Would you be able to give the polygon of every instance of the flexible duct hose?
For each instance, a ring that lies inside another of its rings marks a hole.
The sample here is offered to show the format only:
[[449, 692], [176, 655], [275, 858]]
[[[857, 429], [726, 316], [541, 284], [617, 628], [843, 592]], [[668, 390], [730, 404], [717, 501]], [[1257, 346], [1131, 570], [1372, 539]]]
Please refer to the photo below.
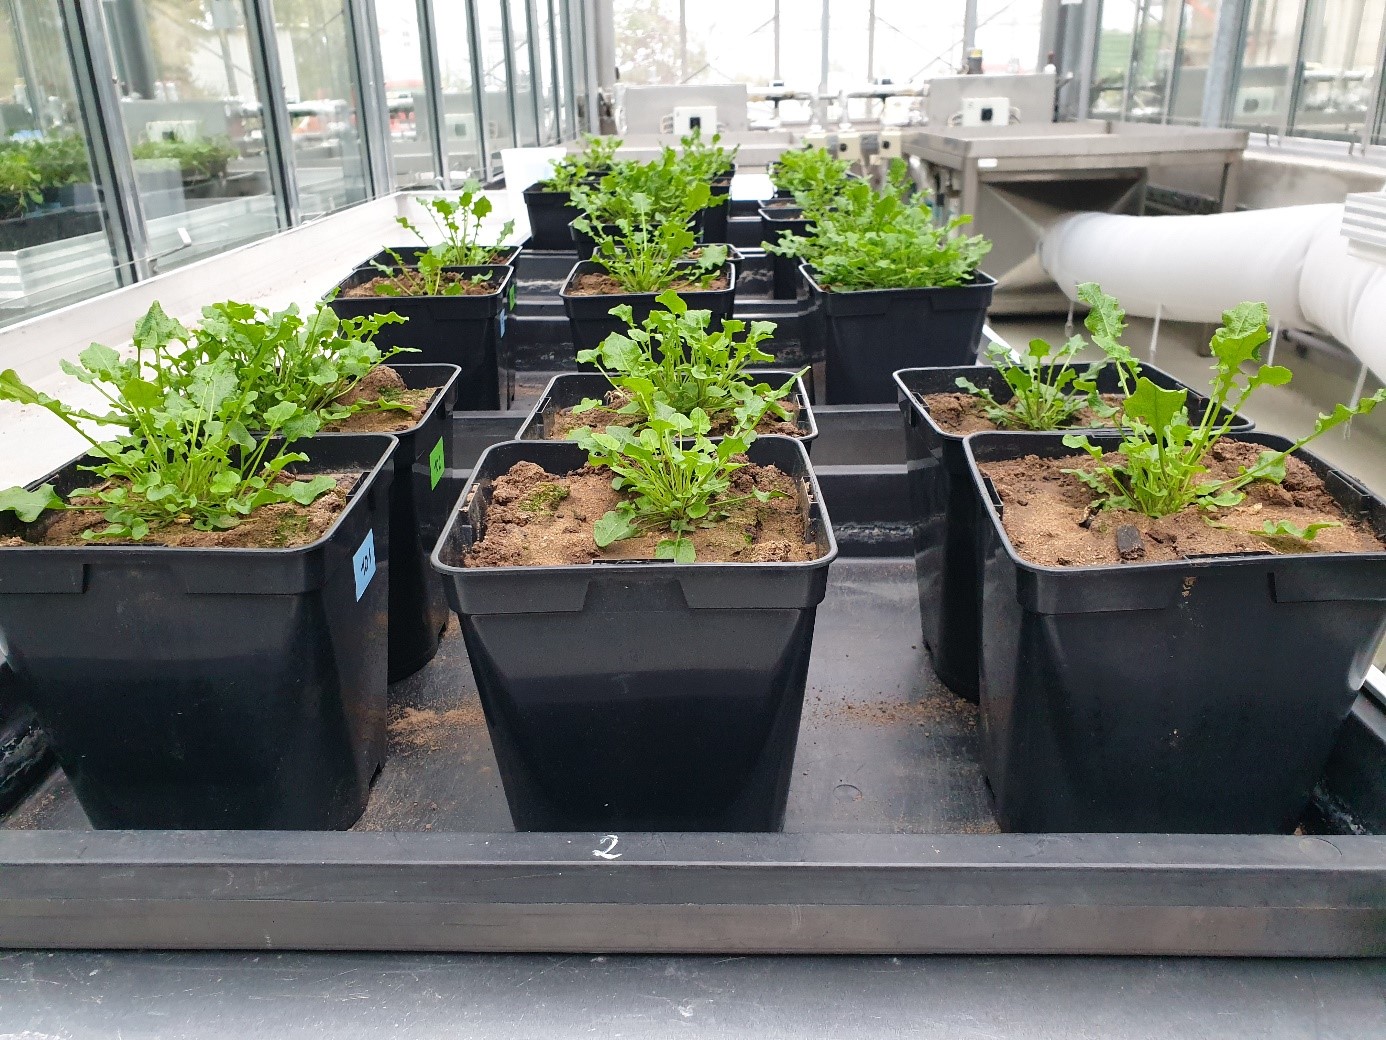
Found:
[[1340, 230], [1345, 207], [1331, 203], [1199, 216], [1140, 217], [1084, 212], [1060, 219], [1046, 232], [1038, 248], [1041, 265], [1071, 299], [1079, 282], [1096, 281], [1133, 315], [1181, 321], [1216, 323], [1225, 309], [1243, 300], [1266, 301], [1272, 320], [1283, 327], [1316, 330], [1343, 342], [1376, 376], [1386, 378], [1386, 267], [1350, 254]]

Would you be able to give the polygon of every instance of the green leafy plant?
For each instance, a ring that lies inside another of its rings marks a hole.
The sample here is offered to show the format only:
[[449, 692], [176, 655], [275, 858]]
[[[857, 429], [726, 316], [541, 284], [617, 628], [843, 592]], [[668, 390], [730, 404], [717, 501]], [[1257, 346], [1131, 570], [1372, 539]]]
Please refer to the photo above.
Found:
[[463, 276], [460, 272], [450, 272], [441, 252], [434, 249], [418, 254], [415, 264], [411, 267], [396, 250], [387, 248], [383, 251], [390, 257], [392, 262], [387, 264], [372, 260], [372, 267], [383, 276], [383, 280], [375, 282], [372, 292], [381, 297], [456, 296], [465, 294], [467, 287], [489, 283], [490, 275]]
[[593, 262], [604, 268], [626, 293], [662, 292], [683, 281], [703, 288], [709, 285], [725, 265], [728, 253], [725, 245], [703, 245], [692, 260], [687, 257], [698, 243], [686, 223], [659, 219], [651, 200], [638, 195], [631, 200], [633, 214], [619, 216], [614, 222], [615, 234], [585, 216], [573, 220], [573, 226], [594, 240]]
[[686, 224], [702, 209], [715, 204], [708, 181], [693, 177], [673, 149], [665, 147], [657, 158], [649, 162], [616, 162], [597, 184], [585, 183], [575, 185], [572, 190], [572, 202], [593, 226], [617, 224], [622, 220], [648, 220], [651, 224], [668, 223]]
[[1204, 459], [1211, 448], [1228, 432], [1237, 412], [1259, 387], [1288, 384], [1292, 373], [1284, 367], [1260, 363], [1260, 349], [1269, 339], [1266, 305], [1246, 302], [1226, 312], [1210, 343], [1216, 367], [1208, 406], [1198, 424], [1190, 422], [1184, 390], [1164, 390], [1142, 375], [1123, 403], [1123, 437], [1110, 453], [1081, 435], [1066, 435], [1063, 444], [1085, 450], [1098, 464], [1092, 469], [1068, 469], [1091, 489], [1098, 508], [1134, 510], [1157, 519], [1194, 505], [1206, 509], [1235, 505], [1244, 498], [1243, 488], [1256, 480], [1283, 481], [1287, 456], [1321, 435], [1358, 415], [1366, 415], [1386, 399], [1386, 388], [1362, 400], [1354, 407], [1340, 404], [1316, 420], [1313, 431], [1282, 451], [1262, 450], [1256, 462], [1231, 478], [1208, 480]]
[[68, 132], [57, 132], [25, 142], [16, 146], [24, 151], [39, 178], [40, 186], [45, 189], [61, 187], [71, 184], [89, 182], [91, 177], [85, 141], [80, 135]]
[[847, 161], [837, 159], [825, 148], [816, 147], [784, 152], [770, 171], [770, 179], [776, 190], [790, 193], [809, 220], [829, 209], [849, 181], [848, 170], [850, 165]]
[[[112, 348], [94, 344], [80, 354], [78, 364], [63, 362], [64, 371], [94, 388], [111, 406], [110, 413], [99, 415], [67, 405], [23, 383], [12, 369], [0, 373], [0, 399], [47, 409], [84, 438], [101, 460], [78, 467], [97, 476], [101, 483], [60, 495], [51, 483], [30, 491], [14, 487], [0, 493], [0, 511], [13, 512], [21, 522], [34, 522], [46, 509], [99, 512], [106, 526], [84, 532], [83, 538], [142, 540], [152, 532], [180, 523], [205, 531], [232, 529], [259, 507], [280, 501], [308, 505], [337, 484], [333, 477], [322, 475], [306, 480], [289, 479], [285, 468], [308, 459], [302, 453], [286, 451], [287, 442], [317, 432], [319, 417], [285, 401], [260, 413], [264, 436], [254, 438], [246, 419], [255, 413], [256, 394], [240, 385], [231, 357], [195, 367], [185, 388], [163, 390], [148, 378], [138, 359], [124, 359]], [[109, 441], [98, 441], [85, 430], [86, 423], [120, 426], [124, 432]]]
[[[711, 311], [691, 309], [676, 292], [666, 291], [656, 298], [663, 309], [654, 309], [639, 328], [632, 324], [632, 308], [623, 304], [610, 312], [629, 327], [626, 334], [610, 334], [597, 349], [578, 352], [577, 361], [595, 364], [612, 385], [621, 404], [615, 410], [621, 414], [639, 417], [636, 427], [653, 417], [663, 417], [672, 412], [688, 416], [698, 409], [708, 416], [713, 429], [726, 426], [753, 430], [767, 414], [786, 420], [793, 417], [781, 402], [795, 390], [793, 377], [778, 388], [752, 381], [746, 372], [750, 366], [775, 360], [759, 346], [774, 335], [776, 324], [759, 320], [748, 327], [740, 320], [724, 320], [719, 331], [710, 332]], [[580, 415], [603, 404], [590, 398], [571, 409]]]
[[[965, 377], [958, 377], [956, 385], [981, 399], [984, 413], [998, 428], [1049, 431], [1071, 425], [1077, 415], [1086, 408], [1103, 418], [1111, 419], [1118, 410], [1104, 402], [1097, 389], [1096, 377], [1105, 362], [1095, 362], [1079, 372], [1071, 363], [1087, 344], [1081, 336], [1074, 336], [1057, 349], [1042, 339], [1031, 340], [1025, 353], [1016, 358], [1009, 349], [997, 343], [989, 343], [985, 354], [1013, 391], [1010, 399], [1000, 403], [989, 389], [978, 387]], [[1126, 326], [1124, 309], [1095, 283], [1089, 282], [1078, 286], [1078, 298], [1091, 308], [1084, 322], [1109, 363], [1114, 365], [1122, 393], [1130, 393], [1141, 370], [1130, 350], [1119, 341]]]
[[192, 331], [167, 315], [156, 302], [134, 327], [135, 363], [152, 372], [159, 385], [182, 391], [196, 382], [198, 371], [207, 365], [225, 363], [235, 372], [241, 390], [250, 394], [241, 420], [256, 431], [270, 426], [266, 413], [286, 403], [328, 424], [365, 410], [397, 410], [407, 406], [385, 399], [340, 402], [375, 369], [400, 353], [413, 353], [412, 348], [396, 348], [382, 352], [372, 341], [382, 327], [406, 320], [393, 313], [341, 319], [327, 305], [319, 305], [305, 318], [295, 305], [275, 312], [249, 304], [228, 301], [203, 308], [201, 323]]
[[982, 236], [964, 236], [958, 232], [972, 219], [967, 215], [956, 217], [943, 226], [934, 225], [929, 207], [922, 198], [906, 199], [893, 190], [878, 195], [865, 181], [847, 184], [833, 208], [816, 216], [807, 239], [788, 235], [766, 249], [779, 255], [798, 256], [814, 267], [821, 285], [832, 291], [953, 286], [968, 283], [991, 244]]
[[[427, 254], [436, 258], [439, 266], [477, 266], [493, 263], [502, 248], [499, 244], [481, 244], [479, 238], [484, 219], [493, 211], [493, 205], [477, 181], [468, 181], [455, 199], [435, 197], [421, 203], [429, 215], [435, 234], [442, 241], [427, 248]], [[426, 247], [429, 239], [407, 216], [397, 216], [397, 223], [410, 232]], [[515, 223], [511, 219], [502, 228], [498, 240], [503, 241], [513, 233]]]
[[240, 153], [224, 138], [182, 140], [161, 138], [137, 143], [131, 151], [135, 159], [170, 159], [179, 162], [181, 174], [185, 181], [198, 181], [220, 176], [225, 173], [229, 160]]
[[612, 487], [627, 494], [615, 510], [609, 511], [594, 523], [594, 539], [598, 548], [651, 531], [668, 532], [657, 544], [656, 558], [682, 563], [696, 562], [696, 552], [690, 535], [699, 528], [711, 526], [727, 518], [728, 507], [747, 500], [769, 501], [775, 493], [754, 490], [751, 495], [727, 497], [734, 473], [749, 463], [742, 457], [755, 434], [744, 429], [713, 443], [707, 435], [712, 425], [707, 414], [696, 408], [689, 417], [673, 412], [652, 419], [638, 431], [614, 425], [601, 432], [585, 429], [579, 431], [578, 444], [589, 453], [589, 464], [609, 468], [615, 475]]
[[709, 140], [704, 139], [700, 128], [695, 128], [680, 139], [680, 163], [693, 179], [708, 182], [727, 175], [734, 169], [735, 158], [739, 151], [739, 145], [729, 150], [721, 147], [721, 133], [714, 133]]
[[0, 149], [0, 219], [10, 219], [21, 215], [42, 201], [41, 181], [26, 152], [18, 149]]
[[588, 135], [585, 139], [585, 149], [580, 153], [565, 156], [554, 163], [550, 177], [540, 184], [544, 190], [554, 192], [570, 192], [575, 186], [582, 184], [595, 175], [603, 173], [614, 163], [616, 153], [623, 142], [619, 139]]

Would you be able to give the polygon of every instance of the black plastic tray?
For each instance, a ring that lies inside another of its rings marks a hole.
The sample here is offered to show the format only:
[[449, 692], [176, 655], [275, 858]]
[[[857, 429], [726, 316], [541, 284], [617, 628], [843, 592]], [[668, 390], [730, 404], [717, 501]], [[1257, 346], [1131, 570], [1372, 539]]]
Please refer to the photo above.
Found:
[[[819, 407], [814, 464], [841, 548], [819, 616], [785, 832], [764, 835], [514, 833], [455, 621], [431, 665], [390, 689], [395, 718], [389, 756], [365, 815], [352, 833], [90, 831], [61, 773], [53, 773], [0, 825], [0, 946], [46, 948], [443, 950], [489, 952], [879, 953], [1071, 953], [1260, 956], [1378, 956], [1386, 954], [1386, 837], [1386, 704], [1381, 690], [1366, 690], [1355, 706], [1299, 835], [1000, 835], [979, 763], [977, 715], [935, 680], [920, 638], [899, 411], [894, 405]], [[452, 424], [447, 479], [456, 493], [483, 447], [512, 436], [554, 367], [534, 363], [544, 352], [532, 312], [518, 319], [519, 401], [510, 413], [456, 413]], [[541, 308], [531, 279], [521, 278], [520, 307]]]

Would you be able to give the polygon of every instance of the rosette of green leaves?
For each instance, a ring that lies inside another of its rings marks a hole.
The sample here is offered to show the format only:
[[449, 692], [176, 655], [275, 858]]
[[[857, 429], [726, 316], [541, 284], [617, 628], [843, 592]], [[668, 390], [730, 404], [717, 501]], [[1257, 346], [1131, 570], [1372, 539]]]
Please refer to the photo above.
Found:
[[[507, 221], [501, 230], [498, 242], [484, 244], [479, 240], [484, 219], [493, 211], [493, 205], [477, 181], [468, 181], [455, 199], [435, 197], [422, 203], [432, 223], [435, 234], [441, 241], [429, 247], [427, 253], [437, 259], [436, 267], [478, 266], [491, 263], [494, 256], [503, 248], [500, 244], [514, 232], [514, 220]], [[396, 222], [411, 233], [425, 246], [429, 245], [428, 237], [407, 216], [397, 216]]]
[[767, 248], [781, 255], [798, 256], [814, 267], [821, 285], [836, 291], [954, 286], [969, 283], [992, 244], [981, 236], [964, 236], [958, 232], [972, 220], [968, 214], [956, 217], [943, 226], [936, 226], [924, 198], [905, 199], [895, 189], [879, 195], [865, 181], [847, 184], [833, 208], [815, 217], [807, 239], [783, 235], [781, 243]]
[[[302, 453], [286, 451], [287, 442], [317, 432], [319, 417], [287, 401], [258, 412], [256, 392], [239, 383], [231, 357], [194, 366], [185, 385], [175, 390], [150, 381], [138, 359], [123, 359], [111, 348], [94, 344], [79, 356], [79, 364], [64, 361], [62, 370], [94, 388], [112, 407], [104, 416], [66, 405], [22, 382], [12, 369], [0, 374], [0, 399], [47, 409], [83, 437], [100, 460], [78, 467], [98, 477], [98, 484], [60, 495], [50, 483], [31, 491], [16, 487], [0, 492], [0, 512], [12, 512], [23, 522], [33, 522], [47, 509], [99, 512], [107, 526], [83, 533], [87, 539], [115, 538], [139, 541], [152, 532], [178, 523], [200, 530], [232, 529], [257, 508], [280, 501], [307, 505], [336, 485], [334, 478], [323, 475], [300, 481], [283, 476], [287, 466], [308, 460]], [[90, 423], [120, 427], [123, 432], [111, 440], [98, 441], [85, 428]], [[254, 416], [262, 425], [263, 435], [253, 436], [249, 420]]]
[[585, 139], [585, 149], [580, 153], [565, 156], [554, 162], [549, 178], [541, 183], [542, 189], [553, 192], [569, 192], [575, 187], [584, 183], [595, 174], [606, 171], [614, 162], [616, 153], [623, 142], [619, 139], [588, 135]]
[[177, 391], [191, 385], [204, 365], [225, 362], [245, 393], [243, 421], [256, 430], [270, 427], [268, 412], [286, 403], [329, 424], [362, 410], [404, 408], [390, 400], [366, 401], [345, 405], [338, 402], [375, 368], [399, 354], [416, 352], [407, 347], [382, 352], [372, 340], [382, 326], [405, 320], [393, 313], [341, 319], [327, 305], [318, 305], [305, 317], [295, 305], [275, 312], [249, 304], [228, 301], [203, 308], [201, 324], [190, 330], [166, 314], [156, 302], [134, 327], [135, 364], [153, 372], [160, 383]]
[[616, 162], [599, 182], [579, 184], [572, 189], [572, 202], [594, 225], [617, 224], [624, 220], [646, 220], [653, 225], [665, 223], [687, 224], [698, 211], [708, 206], [712, 197], [709, 182], [695, 179], [682, 164], [674, 151], [666, 146], [657, 159], [649, 162]]
[[[1076, 415], [1087, 407], [1097, 415], [1109, 419], [1117, 414], [1117, 409], [1105, 403], [1098, 392], [1096, 378], [1105, 362], [1096, 362], [1079, 371], [1071, 363], [1087, 344], [1081, 336], [1072, 337], [1058, 349], [1041, 339], [1031, 340], [1026, 351], [1017, 357], [1010, 349], [994, 342], [989, 344], [985, 354], [1012, 390], [1011, 399], [999, 403], [990, 390], [977, 386], [965, 377], [958, 377], [955, 384], [983, 401], [983, 412], [998, 428], [1049, 431], [1071, 425]], [[1122, 393], [1133, 390], [1141, 368], [1129, 349], [1119, 342], [1126, 326], [1124, 311], [1114, 298], [1104, 293], [1096, 283], [1084, 283], [1078, 287], [1078, 298], [1091, 308], [1084, 322], [1109, 363], [1115, 367]]]
[[[624, 291], [637, 293], [662, 292], [682, 280], [706, 287], [726, 264], [727, 250], [726, 245], [704, 245], [692, 260], [687, 257], [698, 243], [686, 221], [663, 220], [658, 214], [652, 199], [637, 194], [629, 200], [630, 212], [617, 217], [611, 225], [598, 224], [587, 215], [573, 220], [573, 226], [594, 240], [595, 246], [592, 261], [605, 269]], [[702, 194], [707, 194], [707, 184], [701, 184]]]
[[771, 182], [777, 190], [789, 193], [810, 220], [831, 207], [849, 182], [848, 171], [850, 164], [845, 160], [838, 160], [824, 148], [816, 147], [784, 152], [770, 171]]
[[[625, 334], [612, 333], [596, 349], [580, 351], [576, 360], [596, 365], [625, 402], [616, 411], [639, 418], [635, 426], [667, 411], [690, 415], [697, 409], [707, 415], [714, 428], [725, 423], [744, 429], [754, 429], [767, 414], [788, 421], [792, 416], [781, 402], [794, 391], [794, 377], [777, 388], [751, 379], [746, 372], [750, 366], [775, 361], [759, 345], [774, 336], [775, 322], [757, 321], [748, 326], [739, 319], [724, 320], [718, 332], [709, 331], [711, 311], [691, 309], [677, 293], [668, 290], [656, 298], [662, 309], [654, 309], [639, 327], [632, 325], [632, 308], [623, 304], [610, 312], [629, 327]], [[600, 406], [601, 402], [589, 399], [571, 409], [577, 415]]]
[[709, 182], [732, 172], [739, 145], [729, 150], [721, 147], [721, 133], [714, 133], [710, 139], [704, 139], [700, 128], [695, 128], [680, 139], [680, 162], [692, 178]]
[[590, 465], [609, 468], [615, 475], [612, 486], [626, 495], [615, 510], [609, 511], [594, 523], [594, 541], [601, 549], [623, 539], [654, 531], [668, 532], [657, 544], [656, 558], [681, 563], [694, 563], [697, 555], [690, 535], [699, 528], [711, 526], [726, 519], [729, 506], [752, 499], [768, 502], [774, 494], [757, 490], [750, 495], [727, 497], [733, 474], [748, 463], [742, 456], [756, 435], [746, 430], [714, 442], [708, 438], [710, 418], [698, 408], [689, 416], [673, 413], [652, 419], [638, 431], [614, 425], [601, 432], [585, 429], [579, 431], [579, 445], [588, 452]]
[[[1235, 505], [1245, 497], [1242, 489], [1255, 480], [1283, 481], [1287, 457], [1319, 436], [1358, 415], [1368, 414], [1386, 399], [1386, 388], [1351, 406], [1340, 404], [1317, 419], [1312, 432], [1282, 451], [1262, 450], [1256, 462], [1231, 478], [1208, 481], [1204, 458], [1215, 443], [1228, 433], [1237, 412], [1259, 387], [1286, 385], [1293, 376], [1288, 368], [1260, 363], [1260, 349], [1269, 339], [1266, 304], [1245, 302], [1225, 314], [1210, 343], [1216, 367], [1208, 406], [1197, 425], [1189, 419], [1186, 390], [1164, 390], [1142, 375], [1123, 403], [1123, 438], [1108, 452], [1079, 434], [1064, 437], [1065, 445], [1084, 449], [1098, 464], [1093, 468], [1068, 470], [1091, 489], [1098, 508], [1134, 510], [1156, 518], [1169, 515], [1195, 504], [1206, 509]], [[1265, 533], [1277, 536], [1291, 532], [1279, 529]], [[1306, 540], [1314, 532], [1299, 532]]]
[[372, 260], [372, 267], [384, 278], [374, 284], [373, 290], [376, 295], [384, 297], [462, 296], [468, 286], [489, 283], [490, 275], [462, 276], [444, 279], [452, 267], [445, 259], [445, 247], [435, 246], [425, 252], [419, 253], [413, 267], [406, 263], [397, 251], [388, 248], [384, 251], [392, 260], [388, 264]]

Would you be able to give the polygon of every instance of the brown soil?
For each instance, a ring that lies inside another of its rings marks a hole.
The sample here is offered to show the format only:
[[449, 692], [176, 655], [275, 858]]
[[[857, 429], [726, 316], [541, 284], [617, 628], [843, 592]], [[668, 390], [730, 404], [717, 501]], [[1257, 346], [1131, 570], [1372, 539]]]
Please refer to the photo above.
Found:
[[324, 432], [400, 432], [411, 429], [419, 423], [439, 388], [408, 389], [398, 373], [388, 366], [382, 365], [371, 371], [354, 387], [336, 399], [337, 404], [350, 405], [362, 402], [372, 403], [383, 400], [406, 406], [407, 410], [393, 409], [365, 409], [337, 422], [324, 426]]
[[[0, 538], [0, 546], [41, 545], [111, 545], [172, 546], [206, 548], [285, 548], [308, 544], [321, 537], [347, 505], [347, 494], [359, 478], [359, 473], [336, 474], [338, 485], [304, 508], [293, 502], [270, 504], [255, 510], [235, 527], [225, 531], [200, 531], [185, 523], [176, 524], [151, 532], [139, 542], [120, 539], [101, 539], [95, 543], [82, 538], [83, 531], [107, 526], [99, 510], [50, 512], [26, 528], [23, 537]], [[72, 504], [86, 504], [93, 500], [73, 499]]]
[[[628, 294], [628, 290], [624, 289], [619, 282], [608, 274], [600, 272], [587, 272], [577, 276], [567, 290], [569, 296], [586, 296]], [[725, 269], [718, 273], [706, 286], [686, 279], [679, 279], [666, 288], [679, 292], [713, 291], [727, 288], [731, 282], [729, 272]]]
[[[464, 567], [585, 564], [597, 560], [646, 560], [654, 558], [656, 546], [664, 535], [657, 532], [616, 542], [603, 550], [596, 547], [592, 533], [594, 522], [617, 506], [622, 496], [612, 488], [610, 470], [587, 466], [563, 476], [551, 475], [532, 462], [519, 462], [494, 483], [483, 536], [464, 557]], [[753, 499], [731, 506], [729, 519], [712, 527], [699, 529], [692, 537], [699, 562], [757, 562], [806, 561], [818, 558], [817, 543], [806, 538], [807, 521], [800, 509], [799, 483], [776, 468], [749, 465], [734, 474], [730, 496], [749, 495], [753, 489], [786, 493], [763, 504]]]
[[[393, 297], [376, 292], [376, 286], [387, 286], [402, 282], [401, 295], [405, 297], [425, 296], [423, 281], [413, 269], [406, 268], [393, 279], [382, 275], [373, 278], [359, 285], [344, 289], [340, 295], [344, 298], [362, 298], [378, 300], [388, 300]], [[474, 296], [488, 295], [497, 291], [488, 278], [476, 280], [455, 272], [444, 272], [439, 279], [443, 286], [461, 285], [461, 291], [452, 295]]]
[[465, 729], [485, 726], [485, 716], [479, 704], [471, 703], [464, 706], [445, 711], [407, 707], [392, 710], [388, 728], [392, 749], [434, 751], [458, 745]]
[[952, 724], [971, 729], [977, 726], [980, 715], [978, 706], [965, 701], [950, 693], [942, 692], [917, 701], [883, 703], [878, 701], [833, 703], [814, 707], [813, 713], [816, 717], [856, 725], [890, 727], [901, 725], [943, 725]]
[[[917, 396], [935, 422], [943, 431], [957, 435], [962, 435], [1003, 429], [984, 414], [984, 401], [971, 393], [960, 391]], [[1076, 414], [1065, 428], [1103, 428], [1112, 426], [1111, 421], [1099, 416], [1089, 407], [1085, 407]], [[1119, 406], [1124, 398], [1118, 394], [1103, 394], [1102, 400], [1111, 406]]]
[[[1128, 562], [1154, 562], [1233, 553], [1386, 552], [1386, 545], [1360, 520], [1347, 516], [1331, 498], [1318, 476], [1302, 461], [1288, 458], [1283, 484], [1259, 481], [1247, 487], [1243, 503], [1208, 514], [1194, 507], [1157, 520], [1130, 511], [1106, 511], [1091, 515], [1092, 494], [1075, 476], [1062, 472], [1066, 468], [1091, 468], [1094, 461], [1084, 454], [1051, 459], [1030, 456], [980, 466], [993, 481], [1004, 504], [1004, 527], [1017, 553], [1028, 562], [1051, 566], [1097, 566], [1124, 562], [1117, 550], [1117, 530], [1131, 524], [1140, 534], [1137, 551], [1128, 555]], [[1210, 478], [1227, 478], [1253, 463], [1262, 449], [1257, 445], [1224, 439], [1215, 444], [1207, 459]], [[1306, 544], [1294, 539], [1269, 539], [1252, 533], [1266, 522], [1285, 519], [1302, 528], [1313, 522], [1338, 522], [1344, 526], [1321, 530], [1313, 541]], [[1215, 528], [1205, 516], [1224, 526]]]
[[[618, 390], [612, 390], [606, 396], [606, 406], [575, 414], [568, 408], [552, 411], [544, 415], [544, 437], [551, 440], [571, 439], [576, 430], [584, 427], [603, 429], [608, 426], [633, 426], [640, 417], [633, 414], [623, 414], [618, 411], [624, 404], [625, 398]], [[795, 421], [778, 419], [768, 414], [756, 427], [757, 434], [802, 437], [805, 432]], [[710, 432], [710, 436], [723, 436], [731, 432], [735, 420], [731, 416], [724, 416], [715, 423]], [[787, 399], [780, 402], [792, 416], [797, 414], [797, 402]]]

